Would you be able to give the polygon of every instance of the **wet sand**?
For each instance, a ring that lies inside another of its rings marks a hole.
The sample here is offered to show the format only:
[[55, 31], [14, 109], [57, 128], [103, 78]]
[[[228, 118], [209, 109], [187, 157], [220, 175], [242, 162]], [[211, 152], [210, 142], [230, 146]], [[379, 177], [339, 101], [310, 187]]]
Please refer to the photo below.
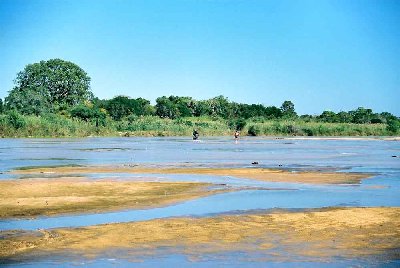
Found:
[[332, 209], [309, 210], [298, 212], [293, 212], [282, 210], [266, 213], [230, 215], [202, 218], [180, 218], [160, 219], [141, 222], [110, 224], [78, 228], [67, 228], [32, 232], [16, 231], [0, 231], [0, 263], [51, 256], [69, 254], [80, 257], [94, 258], [105, 254], [109, 257], [115, 256], [137, 259], [147, 255], [165, 253], [187, 254], [193, 261], [207, 253], [230, 252], [255, 252], [259, 254], [256, 260], [284, 261], [308, 258], [312, 260], [329, 261], [334, 257], [349, 258], [378, 256], [388, 259], [399, 259], [400, 237], [400, 208], [330, 208]]
[[125, 173], [148, 174], [186, 174], [201, 175], [224, 176], [252, 179], [261, 181], [272, 182], [307, 183], [308, 184], [357, 184], [363, 179], [371, 177], [371, 174], [354, 173], [336, 172], [300, 171], [295, 172], [276, 169], [254, 168], [210, 168], [174, 167], [170, 168], [158, 167], [144, 167], [138, 166], [132, 167], [122, 166], [98, 166], [76, 167], [57, 167], [33, 168], [13, 171], [14, 174], [59, 174], [63, 175], [70, 174], [105, 173]]
[[51, 215], [67, 213], [100, 212], [123, 209], [127, 208], [132, 209], [148, 208], [168, 205], [178, 202], [197, 198], [217, 193], [217, 191], [208, 189], [211, 184], [202, 183], [180, 182], [144, 182], [136, 181], [132, 182], [111, 180], [100, 180], [92, 181], [79, 178], [61, 178], [59, 179], [35, 179], [0, 181], [0, 218], [17, 217], [30, 217], [42, 215]]

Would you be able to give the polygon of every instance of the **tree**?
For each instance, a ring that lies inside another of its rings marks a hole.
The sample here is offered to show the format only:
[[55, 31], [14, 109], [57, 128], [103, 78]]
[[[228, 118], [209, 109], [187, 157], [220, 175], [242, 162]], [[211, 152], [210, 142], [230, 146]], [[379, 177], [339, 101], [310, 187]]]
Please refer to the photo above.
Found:
[[79, 105], [72, 108], [70, 112], [72, 117], [78, 118], [87, 122], [91, 121], [95, 121], [96, 127], [100, 125], [105, 126], [106, 113], [104, 109], [92, 106], [90, 107], [86, 105]]
[[318, 117], [324, 122], [333, 123], [338, 122], [338, 119], [336, 113], [335, 113], [331, 111], [325, 111]]
[[5, 105], [7, 110], [14, 110], [18, 111], [23, 114], [31, 114], [38, 115], [50, 112], [52, 108], [49, 99], [48, 93], [46, 89], [42, 87], [32, 88], [33, 87], [28, 87], [23, 90], [12, 90], [9, 95], [5, 99]]
[[88, 121], [94, 117], [94, 110], [84, 105], [78, 105], [80, 106], [76, 106], [70, 110], [72, 111], [70, 112], [72, 117], [78, 118], [85, 121]]
[[156, 114], [163, 118], [168, 118], [173, 119], [181, 117], [189, 117], [197, 114], [196, 111], [197, 107], [195, 101], [190, 97], [169, 96], [169, 97], [164, 96], [156, 99]]
[[177, 108], [175, 103], [165, 96], [164, 96], [156, 99], [156, 107], [155, 105], [156, 111], [156, 115], [157, 115], [162, 118], [167, 118], [174, 119], [179, 117], [179, 113], [178, 108]]
[[[5, 100], [7, 106], [17, 108], [23, 113], [35, 113], [43, 111], [42, 106], [50, 105], [53, 109], [56, 106], [71, 106], [82, 103], [86, 100], [92, 99], [93, 95], [90, 89], [90, 78], [85, 71], [75, 64], [71, 62], [58, 59], [52, 59], [47, 61], [41, 61], [37, 63], [27, 65], [24, 70], [18, 73], [14, 82], [15, 86], [10, 92], [9, 96]], [[39, 105], [39, 108], [28, 108], [32, 105]], [[35, 100], [29, 100], [34, 94]]]
[[352, 121], [352, 117], [348, 112], [342, 111], [338, 113], [337, 114], [337, 121], [340, 123], [351, 123]]
[[283, 116], [292, 117], [297, 116], [293, 102], [289, 101], [285, 100], [281, 106], [281, 110], [283, 114]]
[[129, 97], [123, 96], [117, 96], [112, 99], [108, 101], [106, 105], [106, 109], [111, 117], [115, 120], [120, 120], [124, 117], [130, 115], [132, 112], [131, 102]]
[[380, 117], [384, 119], [385, 122], [387, 122], [391, 120], [395, 120], [397, 119], [396, 116], [395, 116], [392, 114], [388, 112], [383, 112], [379, 114]]
[[207, 100], [203, 100], [195, 102], [194, 112], [194, 116], [208, 116], [212, 114], [212, 108], [210, 104], [209, 106], [209, 101]]
[[352, 122], [357, 124], [361, 124], [370, 123], [372, 118], [373, 114], [371, 109], [366, 109], [362, 107], [360, 107], [356, 109], [358, 110], [352, 111], [349, 112], [349, 113], [352, 117]]
[[269, 106], [265, 108], [265, 115], [269, 118], [279, 118], [283, 116], [282, 110], [274, 106]]
[[0, 114], [4, 112], [3, 100], [0, 98]]
[[399, 133], [400, 131], [400, 121], [396, 119], [390, 119], [389, 121], [388, 119], [387, 125], [387, 129], [388, 131], [393, 133], [394, 134]]
[[154, 115], [155, 113], [154, 107], [150, 104], [150, 101], [142, 98], [138, 98], [136, 99], [132, 99], [131, 98], [130, 103], [132, 110], [132, 114], [140, 116], [145, 115]]
[[211, 115], [214, 116], [218, 116], [226, 119], [234, 116], [232, 105], [227, 98], [221, 95], [218, 96], [213, 98], [209, 100], [208, 101], [209, 105], [211, 109]]

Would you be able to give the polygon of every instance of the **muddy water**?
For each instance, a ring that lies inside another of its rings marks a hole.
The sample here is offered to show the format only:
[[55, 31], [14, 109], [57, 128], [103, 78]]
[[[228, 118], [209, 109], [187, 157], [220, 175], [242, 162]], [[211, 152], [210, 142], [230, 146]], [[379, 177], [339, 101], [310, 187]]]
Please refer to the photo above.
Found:
[[[165, 207], [143, 210], [129, 210], [106, 213], [49, 217], [43, 217], [35, 219], [12, 219], [0, 221], [0, 230], [15, 229], [25, 229], [30, 230], [63, 227], [73, 227], [116, 222], [136, 221], [177, 216], [192, 216], [199, 217], [227, 213], [231, 214], [278, 208], [299, 209], [338, 206], [400, 206], [400, 142], [379, 140], [311, 140], [244, 138], [237, 144], [230, 138], [212, 138], [193, 143], [189, 138], [89, 138], [85, 139], [0, 139], [0, 179], [25, 178], [21, 176], [8, 174], [12, 169], [39, 166], [78, 165], [100, 165], [104, 164], [166, 166], [184, 165], [210, 167], [249, 167], [254, 160], [262, 167], [292, 170], [333, 170], [339, 172], [366, 172], [374, 174], [372, 178], [355, 185], [313, 185], [286, 183], [271, 183], [239, 178], [199, 175], [152, 174], [152, 179], [159, 180], [211, 182], [217, 184], [225, 184], [231, 187], [247, 187], [246, 190], [214, 195]], [[127, 265], [123, 260], [102, 258], [75, 263], [62, 259], [37, 262], [25, 262], [24, 265], [41, 266], [54, 265], [61, 262], [65, 265], [83, 264], [97, 266], [101, 265], [112, 266], [116, 264]], [[168, 262], [179, 264], [189, 264], [184, 256], [171, 256], [166, 258], [151, 258], [141, 265], [157, 266], [161, 263]], [[149, 174], [115, 174], [106, 174], [106, 176], [125, 180], [140, 180]], [[345, 260], [342, 265], [364, 265], [362, 260]], [[220, 263], [211, 257], [209, 261], [196, 263], [207, 267]], [[93, 179], [102, 178], [105, 174], [83, 174]], [[246, 261], [235, 260], [233, 265], [249, 265]], [[294, 264], [286, 263], [288, 267]]]

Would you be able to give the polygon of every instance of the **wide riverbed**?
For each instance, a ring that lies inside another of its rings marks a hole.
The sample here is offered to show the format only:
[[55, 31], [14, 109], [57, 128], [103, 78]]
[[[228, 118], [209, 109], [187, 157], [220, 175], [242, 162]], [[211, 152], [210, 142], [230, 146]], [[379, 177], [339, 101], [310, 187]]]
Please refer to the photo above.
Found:
[[[0, 180], [25, 179], [28, 175], [11, 173], [16, 169], [35, 167], [60, 166], [99, 166], [104, 165], [127, 166], [143, 166], [152, 168], [175, 167], [248, 168], [260, 167], [273, 168], [295, 172], [307, 171], [368, 173], [372, 176], [358, 184], [346, 184], [324, 185], [258, 181], [245, 178], [222, 176], [183, 174], [150, 174], [108, 173], [69, 174], [69, 176], [83, 176], [94, 180], [108, 178], [133, 181], [139, 180], [205, 182], [241, 190], [221, 193], [162, 207], [136, 210], [126, 209], [120, 211], [46, 217], [40, 217], [32, 219], [8, 219], [0, 221], [0, 230], [10, 230], [14, 229], [31, 230], [67, 227], [81, 227], [108, 223], [131, 222], [172, 217], [192, 217], [199, 218], [218, 215], [242, 214], [279, 209], [299, 210], [329, 207], [400, 207], [400, 142], [380, 139], [305, 139], [273, 138], [243, 138], [237, 143], [229, 138], [209, 138], [196, 142], [184, 137], [176, 138], [96, 138], [74, 139], [0, 139]], [[209, 267], [222, 265], [253, 266], [258, 264], [248, 261], [246, 252], [236, 253], [231, 256], [226, 253], [212, 254], [203, 260], [193, 262], [184, 255], [174, 254], [145, 258], [143, 262], [134, 262], [135, 266], [171, 266], [184, 265]], [[132, 265], [131, 260], [124, 258], [119, 259], [114, 257], [101, 256], [89, 259], [71, 259], [66, 256], [62, 257], [23, 261], [12, 266], [33, 266], [74, 265], [97, 266]], [[374, 260], [373, 264], [362, 258], [343, 259], [339, 258], [334, 261], [334, 266], [362, 265], [399, 265], [399, 261], [381, 262]], [[327, 264], [310, 259], [305, 259], [300, 262], [278, 262], [271, 261], [268, 265], [305, 266]], [[39, 176], [57, 179], [58, 174], [44, 173]]]

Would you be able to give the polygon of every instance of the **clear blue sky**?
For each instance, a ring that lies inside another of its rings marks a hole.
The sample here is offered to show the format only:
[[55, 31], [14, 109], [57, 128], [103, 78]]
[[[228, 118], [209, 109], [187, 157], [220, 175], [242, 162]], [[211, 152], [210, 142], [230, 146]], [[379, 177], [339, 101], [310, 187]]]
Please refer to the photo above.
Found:
[[348, 110], [363, 106], [378, 112], [388, 111], [400, 116], [400, 0], [342, 0], [332, 1], [316, 0], [312, 1], [258, 0], [142, 0], [73, 0], [0, 0], [0, 97], [4, 98], [12, 87], [17, 72], [23, 69], [25, 65], [47, 59], [58, 58], [74, 62], [83, 68], [92, 79], [92, 90], [99, 98], [110, 98], [117, 95], [146, 98], [154, 102], [156, 97], [167, 95], [191, 96], [197, 99], [205, 99], [221, 94], [234, 101], [245, 103], [257, 103], [280, 106], [284, 100], [293, 100], [299, 113], [317, 114], [325, 110]]

